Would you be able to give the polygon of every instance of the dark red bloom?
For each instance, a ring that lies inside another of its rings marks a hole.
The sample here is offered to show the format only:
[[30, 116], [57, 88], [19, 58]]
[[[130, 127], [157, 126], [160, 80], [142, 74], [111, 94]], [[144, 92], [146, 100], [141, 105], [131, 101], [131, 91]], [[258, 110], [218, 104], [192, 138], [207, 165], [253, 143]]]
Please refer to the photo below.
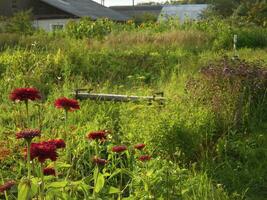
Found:
[[57, 149], [61, 148], [65, 148], [66, 146], [65, 141], [62, 139], [54, 139], [52, 140], [48, 140], [48, 143], [50, 143], [56, 146]]
[[13, 101], [17, 101], [15, 100], [21, 101], [25, 101], [32, 100], [32, 101], [36, 100], [41, 99], [41, 96], [39, 91], [35, 88], [16, 88], [18, 89], [14, 89], [10, 94], [10, 99]]
[[56, 149], [57, 149], [56, 145], [52, 144], [48, 142], [41, 142], [39, 143], [31, 143], [30, 152], [31, 160], [38, 158], [38, 161], [42, 163], [45, 162], [46, 159], [49, 159], [53, 161], [56, 161], [58, 155], [57, 154]]
[[87, 137], [89, 138], [87, 139], [94, 140], [102, 140], [102, 141], [107, 139], [107, 134], [108, 136], [109, 131], [105, 130], [102, 130], [98, 131], [90, 132]]
[[93, 159], [93, 162], [98, 165], [102, 165], [102, 166], [107, 164], [108, 161], [104, 159], [99, 158], [95, 156]]
[[15, 181], [11, 180], [7, 182], [0, 186], [0, 193], [3, 193], [8, 190], [12, 188], [16, 183]]
[[56, 173], [54, 168], [48, 167], [43, 169], [43, 174], [46, 176], [53, 175], [51, 176], [56, 176]]
[[118, 153], [120, 153], [128, 149], [126, 148], [128, 147], [121, 145], [123, 146], [116, 146], [112, 147], [112, 151]]
[[140, 144], [136, 144], [134, 147], [135, 149], [142, 150], [146, 145], [142, 143]]
[[80, 107], [78, 101], [74, 99], [71, 99], [64, 97], [60, 98], [57, 98], [59, 99], [55, 100], [54, 104], [56, 108], [62, 108], [68, 111], [72, 111], [80, 109]]
[[139, 157], [139, 160], [143, 162], [151, 160], [151, 156], [147, 155], [143, 155]]
[[35, 137], [39, 137], [41, 135], [41, 131], [36, 129], [37, 130], [31, 129], [26, 129], [28, 130], [23, 130], [16, 133], [16, 138], [19, 139], [23, 138], [26, 139], [31, 139]]

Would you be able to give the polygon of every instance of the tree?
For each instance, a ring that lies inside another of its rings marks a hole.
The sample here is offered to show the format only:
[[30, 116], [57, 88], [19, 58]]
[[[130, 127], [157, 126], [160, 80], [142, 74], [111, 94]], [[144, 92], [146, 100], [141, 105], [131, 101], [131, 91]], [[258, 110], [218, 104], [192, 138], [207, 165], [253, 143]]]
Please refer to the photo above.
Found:
[[251, 22], [260, 25], [266, 26], [267, 20], [267, 0], [210, 0], [210, 5], [211, 5], [210, 9], [213, 14], [218, 16], [225, 17], [232, 17], [245, 19], [247, 22]]
[[32, 20], [31, 10], [23, 12], [19, 12], [15, 14], [10, 18], [7, 18], [6, 22], [5, 23], [5, 32], [14, 33], [30, 34], [33, 33], [34, 29], [32, 25]]

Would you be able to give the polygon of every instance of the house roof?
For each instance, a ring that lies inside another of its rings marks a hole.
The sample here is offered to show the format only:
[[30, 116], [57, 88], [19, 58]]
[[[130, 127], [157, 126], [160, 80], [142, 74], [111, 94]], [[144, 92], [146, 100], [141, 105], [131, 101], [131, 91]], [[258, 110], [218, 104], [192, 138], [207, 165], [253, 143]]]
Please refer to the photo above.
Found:
[[158, 16], [160, 13], [163, 6], [159, 5], [139, 5], [135, 6], [113, 6], [108, 8], [112, 8], [111, 9], [118, 12], [129, 17], [134, 17], [148, 13], [153, 15]]
[[83, 17], [87, 16], [92, 18], [93, 19], [103, 18], [107, 18], [118, 21], [125, 21], [129, 18], [113, 10], [99, 4], [91, 0], [40, 0], [43, 2], [59, 9], [79, 17]]
[[161, 5], [139, 5], [135, 6], [114, 6], [108, 7], [117, 11], [122, 11], [137, 10], [147, 11], [156, 10], [160, 10], [164, 7]]
[[189, 19], [195, 19], [199, 18], [200, 14], [208, 7], [208, 4], [186, 4], [184, 5], [172, 5], [164, 6], [160, 14], [160, 19], [167, 19], [171, 17], [176, 18], [183, 22], [184, 21], [188, 18]]

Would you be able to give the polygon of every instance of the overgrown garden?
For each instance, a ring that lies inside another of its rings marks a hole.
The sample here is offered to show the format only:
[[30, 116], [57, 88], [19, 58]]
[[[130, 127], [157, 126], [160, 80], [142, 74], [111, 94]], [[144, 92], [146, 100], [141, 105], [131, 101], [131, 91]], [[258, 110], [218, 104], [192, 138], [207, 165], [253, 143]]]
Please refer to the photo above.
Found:
[[[263, 26], [235, 23], [230, 20], [211, 18], [197, 22], [180, 23], [176, 20], [136, 24], [132, 21], [122, 24], [105, 20], [91, 21], [85, 18], [78, 22], [70, 22], [65, 29], [50, 33], [35, 30], [28, 24], [27, 19], [23, 21], [14, 18], [9, 22], [4, 23], [0, 35], [0, 179], [0, 199], [108, 199], [220, 200], [264, 200], [267, 195], [267, 138], [266, 134], [267, 122], [267, 101], [266, 97], [267, 79], [267, 36], [267, 29]], [[78, 101], [74, 99], [73, 91], [80, 88], [96, 93], [105, 93], [149, 96], [162, 91], [167, 101], [163, 104], [142, 102], [136, 103], [122, 103], [95, 101]], [[237, 35], [237, 51], [233, 50], [233, 35]]]

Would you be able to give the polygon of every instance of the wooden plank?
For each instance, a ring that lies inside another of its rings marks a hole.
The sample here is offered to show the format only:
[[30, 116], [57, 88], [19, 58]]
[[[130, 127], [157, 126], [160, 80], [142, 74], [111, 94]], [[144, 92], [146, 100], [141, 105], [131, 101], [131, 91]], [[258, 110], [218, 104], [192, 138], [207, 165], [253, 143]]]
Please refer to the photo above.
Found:
[[105, 101], [124, 102], [139, 102], [146, 101], [150, 102], [155, 101], [162, 103], [166, 100], [163, 96], [133, 96], [125, 95], [113, 94], [95, 93], [91, 93], [78, 90], [71, 94], [74, 95], [76, 99], [82, 100], [86, 100]]

